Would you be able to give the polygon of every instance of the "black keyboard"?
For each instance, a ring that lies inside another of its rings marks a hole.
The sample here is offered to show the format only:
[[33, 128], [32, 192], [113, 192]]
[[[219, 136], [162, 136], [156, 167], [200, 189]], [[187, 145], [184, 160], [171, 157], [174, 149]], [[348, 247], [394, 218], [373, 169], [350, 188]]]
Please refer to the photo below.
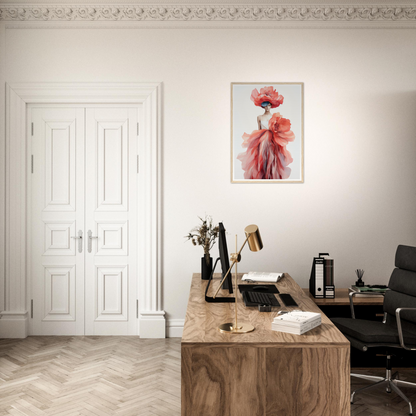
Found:
[[246, 291], [244, 292], [243, 293], [243, 298], [246, 305], [247, 306], [267, 305], [274, 306], [280, 306], [280, 305], [274, 294], [257, 292]]

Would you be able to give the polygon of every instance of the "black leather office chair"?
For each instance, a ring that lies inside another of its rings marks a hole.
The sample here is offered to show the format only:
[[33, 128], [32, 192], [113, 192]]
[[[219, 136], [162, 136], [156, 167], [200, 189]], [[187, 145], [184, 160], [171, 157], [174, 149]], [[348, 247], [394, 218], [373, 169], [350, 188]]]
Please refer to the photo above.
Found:
[[380, 377], [351, 373], [352, 376], [374, 381], [371, 385], [355, 390], [351, 395], [351, 403], [353, 403], [355, 393], [370, 389], [376, 386], [385, 385], [388, 393], [393, 390], [409, 404], [410, 414], [412, 414], [412, 405], [410, 401], [400, 389], [399, 386], [411, 387], [415, 388], [416, 384], [404, 381], [398, 379], [398, 372], [392, 374], [391, 358], [399, 349], [416, 350], [416, 247], [399, 245], [396, 252], [395, 263], [396, 268], [393, 270], [384, 299], [383, 307], [384, 311], [384, 318], [383, 322], [355, 319], [353, 307], [353, 294], [349, 294], [352, 312], [352, 318], [333, 318], [332, 320], [337, 327], [348, 339], [353, 347], [363, 351], [370, 349], [383, 352], [387, 356], [386, 377]]

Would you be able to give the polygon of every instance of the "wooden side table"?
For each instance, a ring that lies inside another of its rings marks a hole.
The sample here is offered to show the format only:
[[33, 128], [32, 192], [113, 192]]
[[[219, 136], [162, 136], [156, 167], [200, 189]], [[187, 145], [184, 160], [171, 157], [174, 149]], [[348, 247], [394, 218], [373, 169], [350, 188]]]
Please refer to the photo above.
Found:
[[[335, 288], [335, 299], [324, 299], [314, 298], [310, 293], [308, 288], [304, 288], [305, 293], [319, 306], [324, 305], [336, 305], [340, 306], [349, 305], [349, 295], [348, 297], [349, 290], [346, 288]], [[367, 296], [369, 297], [354, 296], [354, 305], [382, 305], [384, 297]]]
[[[348, 294], [349, 290], [346, 288], [335, 288], [335, 299], [325, 299], [315, 298], [309, 293], [309, 289], [303, 288], [304, 292], [310, 297], [329, 318], [336, 317], [351, 317], [350, 303]], [[363, 319], [381, 321], [384, 315], [383, 310], [383, 305], [384, 297], [366, 297], [354, 296], [354, 307], [356, 318]]]

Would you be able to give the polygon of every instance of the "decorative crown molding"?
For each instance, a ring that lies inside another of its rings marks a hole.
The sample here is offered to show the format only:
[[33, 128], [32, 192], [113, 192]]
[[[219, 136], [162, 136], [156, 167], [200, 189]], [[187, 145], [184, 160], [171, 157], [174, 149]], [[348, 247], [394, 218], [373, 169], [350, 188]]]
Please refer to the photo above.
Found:
[[354, 5], [343, 6], [333, 5], [278, 5], [274, 6], [266, 5], [165, 5], [161, 6], [143, 5], [9, 5], [0, 5], [0, 21], [270, 21], [333, 21], [337, 22], [344, 21], [363, 22], [367, 21], [402, 22], [416, 22], [416, 6], [406, 5], [402, 6], [394, 5], [372, 6]]

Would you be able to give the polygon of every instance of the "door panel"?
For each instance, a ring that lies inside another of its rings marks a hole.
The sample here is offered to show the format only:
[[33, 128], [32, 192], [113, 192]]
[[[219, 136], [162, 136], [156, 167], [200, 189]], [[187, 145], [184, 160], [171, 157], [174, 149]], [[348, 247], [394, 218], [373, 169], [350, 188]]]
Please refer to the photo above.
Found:
[[76, 240], [71, 237], [76, 235], [75, 221], [70, 222], [63, 220], [56, 220], [52, 221], [44, 220], [45, 234], [45, 248], [44, 255], [48, 255], [52, 256], [59, 255], [76, 256], [76, 247], [77, 245]]
[[45, 314], [43, 318], [43, 322], [62, 321], [69, 321], [74, 322], [76, 319], [76, 295], [75, 291], [76, 285], [76, 265], [60, 266], [61, 267], [45, 265], [44, 268], [45, 273], [44, 277], [45, 283]]
[[[89, 128], [94, 130], [94, 134], [96, 134], [96, 147], [93, 152], [96, 153], [97, 182], [96, 180], [98, 202], [97, 211], [127, 211], [128, 189], [128, 119], [123, 118], [117, 121], [107, 122], [95, 119], [96, 124], [92, 127], [89, 123]], [[93, 110], [89, 109], [87, 113], [93, 117], [105, 117], [103, 109], [97, 110]], [[118, 114], [121, 109], [117, 109]]]
[[105, 321], [109, 320], [116, 321], [126, 321], [128, 318], [128, 302], [127, 298], [128, 282], [128, 266], [96, 266], [97, 292], [97, 314], [96, 321]]
[[84, 217], [83, 211], [84, 203], [84, 110], [76, 108], [32, 108], [32, 120], [34, 124], [34, 133], [31, 140], [33, 163], [31, 203], [31, 266], [32, 290], [34, 303], [32, 333], [42, 335], [84, 335], [84, 257], [78, 250], [78, 240], [74, 238], [83, 227]]
[[92, 251], [86, 255], [86, 289], [90, 296], [86, 305], [86, 335], [122, 335], [137, 334], [136, 304], [137, 278], [136, 234], [137, 226], [137, 166], [137, 132], [138, 108], [88, 108], [86, 112], [87, 156], [87, 174], [89, 191], [86, 196], [86, 230], [91, 232], [93, 238], [88, 240]]
[[46, 204], [44, 209], [48, 211], [75, 211], [76, 160], [75, 156], [76, 136], [76, 119], [63, 122], [54, 122], [50, 120], [44, 120], [45, 138], [45, 174], [46, 196]]
[[109, 255], [116, 256], [128, 256], [128, 229], [129, 225], [128, 221], [96, 221], [97, 227], [97, 247], [95, 255], [98, 256], [105, 256]]

